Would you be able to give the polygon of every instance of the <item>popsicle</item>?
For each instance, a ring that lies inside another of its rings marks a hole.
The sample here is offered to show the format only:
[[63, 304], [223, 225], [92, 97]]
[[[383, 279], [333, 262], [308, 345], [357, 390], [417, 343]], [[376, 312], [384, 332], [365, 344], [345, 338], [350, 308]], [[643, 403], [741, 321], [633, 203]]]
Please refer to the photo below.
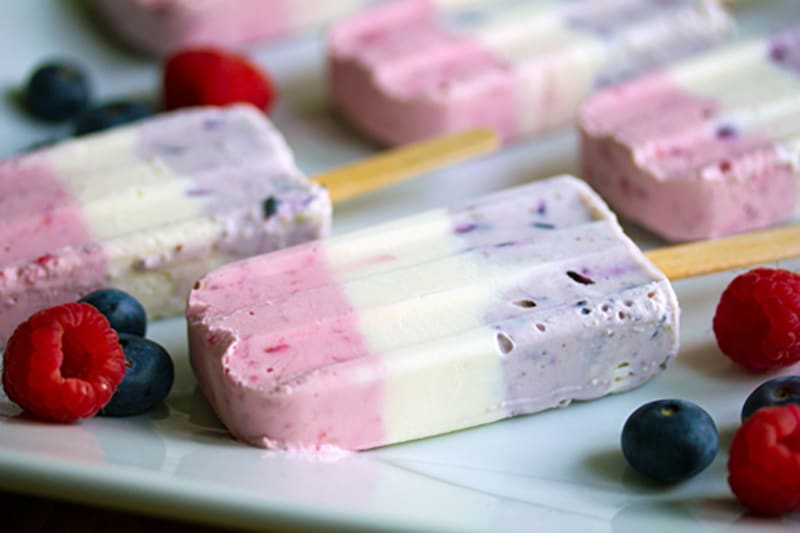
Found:
[[800, 210], [800, 25], [768, 38], [749, 40], [727, 46], [602, 92], [590, 99], [581, 112], [581, 165], [583, 177], [595, 187], [618, 212], [672, 242], [710, 238], [786, 222]]
[[115, 0], [92, 0], [92, 6], [107, 26], [129, 46], [149, 54], [162, 55], [188, 46], [199, 45], [213, 45], [227, 47], [239, 47], [250, 44], [282, 38], [323, 24], [367, 4], [367, 0]]
[[679, 304], [668, 279], [677, 279], [800, 256], [800, 225], [642, 252], [621, 230], [614, 215], [586, 183], [567, 175], [495, 193], [461, 206], [427, 212], [374, 227], [228, 264], [202, 277], [190, 295], [187, 318], [191, 364], [203, 393], [234, 437], [256, 446], [314, 453], [364, 449], [429, 436], [628, 390], [649, 380], [667, 366], [678, 350]]
[[558, 177], [499, 192], [451, 209], [436, 210], [323, 241], [313, 242], [226, 265], [204, 276], [191, 292], [187, 314], [191, 363], [201, 387], [220, 419], [235, 437], [252, 445], [298, 451], [357, 450], [423, 437], [589, 399], [635, 387], [659, 372], [677, 352], [679, 307], [671, 285], [622, 232], [613, 214], [589, 187], [573, 177]]
[[225, 262], [325, 236], [331, 223], [331, 200], [337, 201], [494, 147], [492, 133], [475, 131], [389, 152], [318, 176], [312, 182], [300, 172], [286, 143], [264, 114], [247, 105], [225, 108], [198, 108], [166, 114], [128, 126], [80, 138], [0, 161], [0, 350], [15, 326], [37, 309], [73, 300], [101, 286], [123, 289], [141, 300], [151, 318], [183, 313], [191, 285], [206, 271]]
[[718, 1], [710, 0], [605, 0], [534, 0], [523, 2], [512, 0], [475, 0], [458, 2], [463, 8], [451, 10], [453, 3], [428, 0], [399, 0], [371, 7], [334, 25], [329, 35], [328, 56], [331, 98], [343, 116], [370, 138], [392, 145], [477, 125], [493, 128], [505, 141], [574, 123], [581, 103], [595, 89], [615, 83], [717, 43], [733, 32], [735, 22]]

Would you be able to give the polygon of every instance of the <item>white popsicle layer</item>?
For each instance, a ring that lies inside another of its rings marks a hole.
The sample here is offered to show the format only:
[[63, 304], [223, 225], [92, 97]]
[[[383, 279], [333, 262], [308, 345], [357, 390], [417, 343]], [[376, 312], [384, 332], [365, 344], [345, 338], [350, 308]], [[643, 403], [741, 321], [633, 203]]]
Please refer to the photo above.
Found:
[[621, 231], [613, 214], [586, 185], [572, 177], [560, 177], [493, 194], [466, 205], [429, 212], [326, 240], [306, 244], [223, 266], [204, 277], [192, 292], [187, 314], [192, 366], [208, 399], [233, 436], [255, 445], [296, 450], [363, 449], [442, 433], [625, 390], [643, 383], [664, 367], [677, 351], [678, 305], [670, 284]]
[[331, 207], [325, 190], [309, 182], [296, 167], [287, 145], [262, 113], [247, 105], [223, 109], [203, 108], [167, 114], [132, 125], [73, 140], [0, 162], [0, 303], [0, 348], [16, 325], [37, 309], [76, 299], [97, 287], [115, 287], [129, 292], [141, 300], [152, 318], [183, 312], [190, 287], [203, 273], [222, 263], [319, 237], [329, 230]]

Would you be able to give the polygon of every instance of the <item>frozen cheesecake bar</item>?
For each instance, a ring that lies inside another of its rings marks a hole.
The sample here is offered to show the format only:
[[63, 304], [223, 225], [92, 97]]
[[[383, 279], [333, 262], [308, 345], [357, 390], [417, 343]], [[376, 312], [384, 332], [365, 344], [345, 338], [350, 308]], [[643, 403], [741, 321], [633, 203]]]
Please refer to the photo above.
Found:
[[186, 47], [208, 45], [235, 47], [278, 39], [296, 34], [301, 31], [321, 25], [367, 4], [367, 0], [91, 0], [93, 7], [110, 29], [131, 47], [153, 55], [163, 55]]
[[370, 7], [335, 24], [327, 40], [331, 99], [344, 117], [368, 136], [387, 144], [397, 144], [476, 126], [490, 127], [507, 140], [574, 124], [581, 103], [596, 89], [616, 83], [713, 45], [728, 36], [735, 26], [731, 17], [715, 0], [464, 0], [397, 0]]
[[261, 113], [246, 105], [228, 108], [200, 108], [163, 115], [136, 124], [72, 140], [0, 162], [0, 350], [15, 326], [38, 309], [74, 300], [97, 288], [113, 287], [128, 291], [142, 301], [151, 317], [183, 313], [191, 285], [207, 271], [223, 263], [324, 236], [330, 227], [331, 203], [324, 189], [308, 180], [296, 167], [292, 155], [279, 133]]
[[581, 164], [583, 177], [592, 184], [620, 214], [637, 222], [666, 239], [676, 241], [704, 239], [783, 223], [800, 211], [800, 25], [775, 36], [733, 44], [597, 94], [584, 107], [581, 118]]
[[187, 314], [191, 364], [201, 387], [220, 419], [236, 438], [257, 446], [300, 451], [359, 450], [434, 435], [635, 388], [662, 370], [677, 352], [679, 307], [670, 283], [622, 232], [612, 212], [588, 186], [573, 177], [559, 177], [496, 193], [457, 207], [432, 211], [326, 240], [316, 241], [226, 265], [203, 276], [191, 292]]

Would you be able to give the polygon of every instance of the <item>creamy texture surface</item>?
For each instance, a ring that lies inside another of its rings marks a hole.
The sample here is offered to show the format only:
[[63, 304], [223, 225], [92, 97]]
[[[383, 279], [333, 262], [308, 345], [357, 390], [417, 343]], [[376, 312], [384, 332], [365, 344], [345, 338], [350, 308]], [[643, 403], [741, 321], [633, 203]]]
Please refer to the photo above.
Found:
[[601, 192], [615, 209], [669, 240], [692, 240], [720, 236], [786, 222], [798, 210], [800, 189], [798, 150], [800, 146], [800, 26], [765, 40], [752, 40], [725, 47], [662, 71], [599, 93], [583, 109], [581, 120], [582, 144], [581, 164], [584, 177]]
[[572, 177], [559, 177], [496, 193], [455, 208], [432, 211], [330, 239], [309, 243], [226, 265], [203, 277], [191, 294], [187, 314], [191, 363], [202, 389], [222, 421], [236, 438], [258, 446], [304, 451], [363, 449], [442, 433], [632, 388], [658, 373], [677, 352], [679, 307], [670, 284], [620, 230], [613, 214], [584, 183]]
[[396, 144], [474, 126], [492, 127], [506, 140], [563, 126], [575, 120], [579, 106], [594, 89], [615, 83], [699, 50], [723, 39], [733, 28], [732, 18], [714, 0], [613, 0], [598, 2], [591, 0], [475, 0], [452, 3], [429, 0], [400, 0], [377, 6], [335, 24], [327, 45], [332, 99], [348, 119], [367, 134], [385, 143]]
[[294, 34], [304, 29], [325, 23], [367, 4], [369, 0], [91, 0], [95, 9], [110, 27], [132, 47], [151, 54], [167, 54], [190, 46], [207, 45], [235, 47], [262, 41], [266, 41]]
[[37, 309], [73, 300], [100, 287], [114, 287], [130, 292], [143, 302], [151, 318], [183, 312], [190, 286], [209, 269], [229, 261], [320, 237], [329, 230], [331, 207], [326, 192], [302, 176], [282, 138], [262, 113], [246, 105], [222, 109], [202, 108], [166, 114], [132, 125], [69, 141], [0, 162], [0, 301], [0, 348], [15, 327]]

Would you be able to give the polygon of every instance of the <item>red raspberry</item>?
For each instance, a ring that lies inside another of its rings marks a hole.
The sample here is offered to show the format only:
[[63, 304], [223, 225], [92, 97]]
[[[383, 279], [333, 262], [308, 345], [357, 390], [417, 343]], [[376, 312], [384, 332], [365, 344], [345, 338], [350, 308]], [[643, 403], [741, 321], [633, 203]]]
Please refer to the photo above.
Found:
[[17, 327], [8, 342], [3, 358], [2, 383], [8, 397], [27, 411], [41, 418], [64, 422], [92, 416], [108, 402], [124, 376], [126, 368], [125, 356], [116, 333], [110, 326], [107, 319], [94, 307], [85, 303], [69, 303], [37, 312]]
[[243, 57], [229, 52], [208, 48], [184, 50], [168, 58], [164, 68], [162, 86], [164, 107], [169, 110], [188, 106], [223, 106], [235, 103], [249, 103], [262, 110], [269, 111], [276, 98], [276, 89], [270, 78], [255, 65]]
[[800, 509], [800, 405], [791, 404], [783, 406], [765, 407], [757, 411], [739, 428], [732, 442], [728, 459], [729, 485], [740, 502], [758, 514], [777, 515]]
[[714, 317], [713, 326], [719, 348], [729, 358], [750, 370], [769, 370], [788, 366], [800, 360], [800, 275], [780, 269], [757, 268], [735, 278], [723, 292]]

